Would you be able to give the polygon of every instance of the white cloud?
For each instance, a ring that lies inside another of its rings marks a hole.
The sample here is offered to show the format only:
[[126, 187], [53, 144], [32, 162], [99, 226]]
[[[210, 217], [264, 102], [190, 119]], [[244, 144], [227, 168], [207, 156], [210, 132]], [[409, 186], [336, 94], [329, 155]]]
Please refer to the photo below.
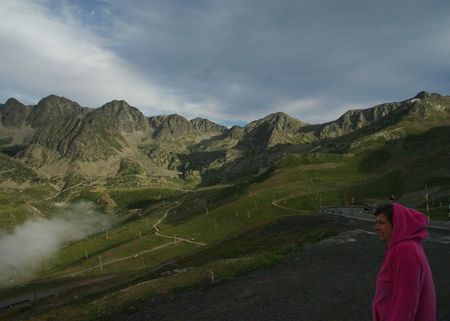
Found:
[[63, 210], [64, 212], [57, 216], [50, 219], [41, 218], [27, 221], [21, 225], [17, 226], [11, 234], [4, 233], [0, 233], [0, 286], [4, 286], [18, 278], [22, 281], [32, 278], [41, 265], [51, 259], [65, 244], [82, 239], [87, 236], [110, 226], [114, 217], [110, 215], [104, 215], [97, 212], [91, 203], [81, 202], [83, 203], [72, 204]]
[[353, 0], [340, 6], [331, 0], [312, 2], [307, 5], [295, 0], [287, 0], [282, 7], [270, 1], [188, 2], [180, 0], [88, 1], [20, 0], [16, 1], [0, 0], [0, 23], [0, 100], [13, 96], [27, 103], [36, 103], [37, 99], [53, 93], [75, 100], [84, 106], [97, 107], [113, 99], [124, 99], [148, 115], [174, 113], [190, 118], [199, 116], [223, 122], [231, 120], [250, 121], [276, 111], [284, 111], [304, 121], [314, 123], [340, 116], [343, 106], [353, 106], [352, 102], [362, 102], [403, 100], [423, 89], [448, 94], [448, 38], [450, 21], [446, 13], [450, 7], [447, 1], [412, 0], [408, 7], [385, 0], [375, 5]]
[[18, 99], [30, 104], [37, 103], [29, 98], [39, 99], [49, 94], [61, 95], [87, 106], [96, 107], [114, 99], [124, 99], [148, 115], [158, 113], [177, 112], [183, 114], [194, 114], [200, 111], [214, 113], [214, 102], [194, 103], [182, 97], [178, 97], [167, 89], [159, 88], [147, 76], [106, 48], [107, 40], [101, 38], [80, 23], [70, 12], [69, 8], [65, 8], [59, 16], [38, 3], [29, 1], [1, 1], [0, 10], [3, 14], [0, 20], [0, 40], [2, 47], [0, 54], [0, 84], [4, 92], [0, 92], [5, 99], [14, 93]]

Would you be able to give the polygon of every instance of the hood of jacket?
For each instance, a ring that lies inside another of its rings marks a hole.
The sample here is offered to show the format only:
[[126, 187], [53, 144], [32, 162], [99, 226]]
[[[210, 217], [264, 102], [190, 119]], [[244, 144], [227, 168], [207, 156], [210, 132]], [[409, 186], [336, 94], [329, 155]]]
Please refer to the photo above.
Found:
[[393, 206], [393, 226], [392, 235], [388, 245], [388, 248], [400, 242], [408, 240], [412, 240], [422, 242], [428, 235], [428, 231], [427, 233], [426, 227], [428, 223], [428, 217], [423, 214], [422, 213], [410, 208], [408, 208], [400, 204], [394, 203]]

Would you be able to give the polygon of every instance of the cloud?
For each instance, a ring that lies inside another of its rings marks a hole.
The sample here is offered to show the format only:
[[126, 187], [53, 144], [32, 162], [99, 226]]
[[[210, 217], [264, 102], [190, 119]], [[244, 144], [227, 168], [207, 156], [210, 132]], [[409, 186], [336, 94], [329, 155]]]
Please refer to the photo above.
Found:
[[30, 101], [30, 97], [41, 98], [52, 93], [58, 94], [75, 100], [84, 105], [99, 106], [113, 99], [124, 99], [135, 105], [148, 114], [160, 113], [166, 110], [187, 111], [199, 109], [214, 110], [214, 101], [193, 103], [153, 84], [138, 68], [122, 59], [106, 46], [108, 42], [81, 24], [68, 8], [61, 9], [57, 15], [38, 3], [23, 1], [1, 1], [0, 12], [8, 12], [0, 21], [0, 40], [4, 49], [0, 51], [0, 84], [2, 89], [1, 96], [8, 97], [13, 95], [27, 103], [36, 103], [36, 101]]
[[[226, 123], [232, 120], [249, 121], [275, 111], [281, 106], [290, 108], [292, 115], [302, 120], [323, 122], [333, 119], [342, 106], [371, 107], [368, 103], [404, 100], [424, 89], [447, 94], [450, 64], [448, 58], [450, 50], [446, 40], [450, 31], [450, 2], [443, 0], [430, 2], [425, 0], [392, 1], [382, 0], [375, 3], [353, 0], [340, 3], [330, 0], [307, 2], [291, 0], [276, 2], [266, 0], [194, 1], [102, 1], [71, 1], [72, 5], [57, 5], [53, 2], [1, 2], [0, 10], [8, 13], [0, 23], [0, 41], [11, 49], [0, 52], [0, 78], [1, 96], [19, 94], [23, 97], [41, 97], [49, 93], [56, 93], [94, 107], [112, 99], [125, 99], [148, 115], [176, 112], [187, 117], [199, 116]], [[294, 108], [288, 102], [303, 102], [313, 99], [315, 108]], [[16, 21], [22, 21], [15, 31]]]
[[431, 4], [427, 1], [419, 0], [397, 3], [382, 1], [374, 4], [349, 0], [344, 4], [323, 0], [308, 4], [297, 1], [285, 1], [281, 4], [270, 1], [202, 1], [188, 4], [178, 1], [149, 3], [138, 0], [133, 7], [118, 3], [113, 8], [116, 31], [124, 45], [118, 51], [122, 57], [136, 57], [135, 63], [153, 72], [153, 78], [158, 84], [177, 87], [180, 94], [200, 100], [213, 98], [222, 112], [219, 117], [231, 117], [248, 120], [263, 116], [278, 109], [281, 101], [303, 101], [314, 98], [316, 108], [292, 110], [293, 115], [301, 119], [322, 121], [331, 120], [342, 107], [371, 107], [370, 103], [406, 99], [422, 89], [445, 92], [446, 85], [439, 76], [448, 65], [444, 63], [449, 51], [435, 45], [449, 31], [450, 21], [446, 13], [450, 7], [444, 0]]
[[49, 219], [37, 219], [29, 220], [14, 229], [13, 233], [9, 234], [4, 233], [0, 234], [0, 286], [4, 286], [15, 282], [16, 278], [22, 281], [32, 278], [41, 265], [51, 259], [65, 244], [81, 239], [110, 225], [112, 217], [101, 214], [95, 211], [91, 203], [82, 202], [70, 205], [62, 215]]

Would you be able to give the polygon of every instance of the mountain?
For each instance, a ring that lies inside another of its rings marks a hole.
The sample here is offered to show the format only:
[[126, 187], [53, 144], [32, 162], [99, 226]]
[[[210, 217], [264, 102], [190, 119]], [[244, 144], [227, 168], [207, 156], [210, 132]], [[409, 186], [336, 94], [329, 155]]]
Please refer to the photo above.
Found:
[[221, 134], [227, 129], [225, 127], [214, 123], [206, 119], [196, 118], [190, 121], [181, 116], [176, 114], [165, 116], [155, 116], [148, 119], [150, 126], [153, 130], [152, 138], [156, 141], [170, 141], [181, 140], [186, 143], [190, 141], [195, 142], [202, 138]]
[[129, 105], [124, 101], [112, 101], [95, 110], [85, 115], [76, 126], [73, 132], [73, 136], [65, 143], [61, 143], [64, 148], [61, 154], [66, 157], [77, 160], [88, 161], [106, 160], [111, 156], [120, 154], [125, 148], [129, 147], [136, 148], [142, 138], [146, 136], [150, 131], [146, 118], [138, 109]]
[[278, 112], [269, 115], [259, 120], [254, 121], [250, 123], [244, 128], [245, 136], [242, 142], [243, 146], [253, 149], [265, 149], [280, 144], [308, 142], [307, 136], [303, 135], [300, 130], [306, 124], [282, 112]]
[[0, 107], [0, 120], [3, 127], [8, 128], [19, 128], [23, 126], [27, 117], [31, 110], [32, 109], [24, 105], [15, 99], [11, 98], [6, 101], [6, 103]]
[[83, 107], [71, 100], [53, 95], [44, 98], [34, 106], [26, 106], [12, 97], [0, 106], [0, 150], [15, 162], [24, 166], [43, 179], [56, 179], [63, 180], [67, 177], [87, 178], [113, 184], [127, 178], [143, 184], [150, 181], [172, 181], [209, 184], [264, 172], [289, 153], [344, 153], [355, 152], [380, 140], [387, 141], [401, 140], [409, 135], [424, 132], [432, 128], [450, 124], [450, 97], [425, 92], [421, 92], [412, 98], [400, 102], [386, 103], [366, 109], [349, 110], [336, 120], [322, 124], [307, 124], [282, 112], [276, 112], [242, 127], [234, 126], [229, 129], [206, 119], [198, 118], [189, 120], [177, 114], [146, 117], [136, 108], [124, 101], [114, 100], [98, 108]]

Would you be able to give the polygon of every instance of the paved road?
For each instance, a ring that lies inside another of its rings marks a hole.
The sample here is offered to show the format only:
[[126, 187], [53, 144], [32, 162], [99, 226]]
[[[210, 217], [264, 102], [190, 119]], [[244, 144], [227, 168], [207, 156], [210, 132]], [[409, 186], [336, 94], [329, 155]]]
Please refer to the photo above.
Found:
[[[370, 211], [365, 210], [361, 207], [328, 207], [321, 209], [321, 213], [324, 214], [337, 216], [341, 216], [349, 218], [356, 219], [362, 221], [371, 222], [375, 223], [375, 219], [373, 215]], [[434, 229], [446, 231], [450, 231], [450, 222], [440, 220], [436, 220], [430, 219], [428, 227], [430, 229]]]
[[[322, 219], [314, 224], [334, 225], [348, 227], [349, 231], [338, 236], [309, 246], [275, 266], [265, 268], [227, 282], [204, 288], [196, 288], [146, 301], [136, 305], [129, 312], [114, 316], [107, 321], [185, 320], [250, 321], [285, 321], [294, 320], [317, 321], [362, 321], [371, 319], [370, 305], [374, 290], [376, 274], [383, 258], [384, 246], [377, 238], [373, 230], [373, 223], [353, 220], [342, 217], [317, 216]], [[450, 259], [450, 235], [447, 231], [432, 230], [429, 238], [424, 244], [432, 268], [437, 289], [438, 303], [438, 321], [448, 321], [450, 314], [450, 289], [448, 282]], [[302, 224], [301, 218], [289, 224]]]

